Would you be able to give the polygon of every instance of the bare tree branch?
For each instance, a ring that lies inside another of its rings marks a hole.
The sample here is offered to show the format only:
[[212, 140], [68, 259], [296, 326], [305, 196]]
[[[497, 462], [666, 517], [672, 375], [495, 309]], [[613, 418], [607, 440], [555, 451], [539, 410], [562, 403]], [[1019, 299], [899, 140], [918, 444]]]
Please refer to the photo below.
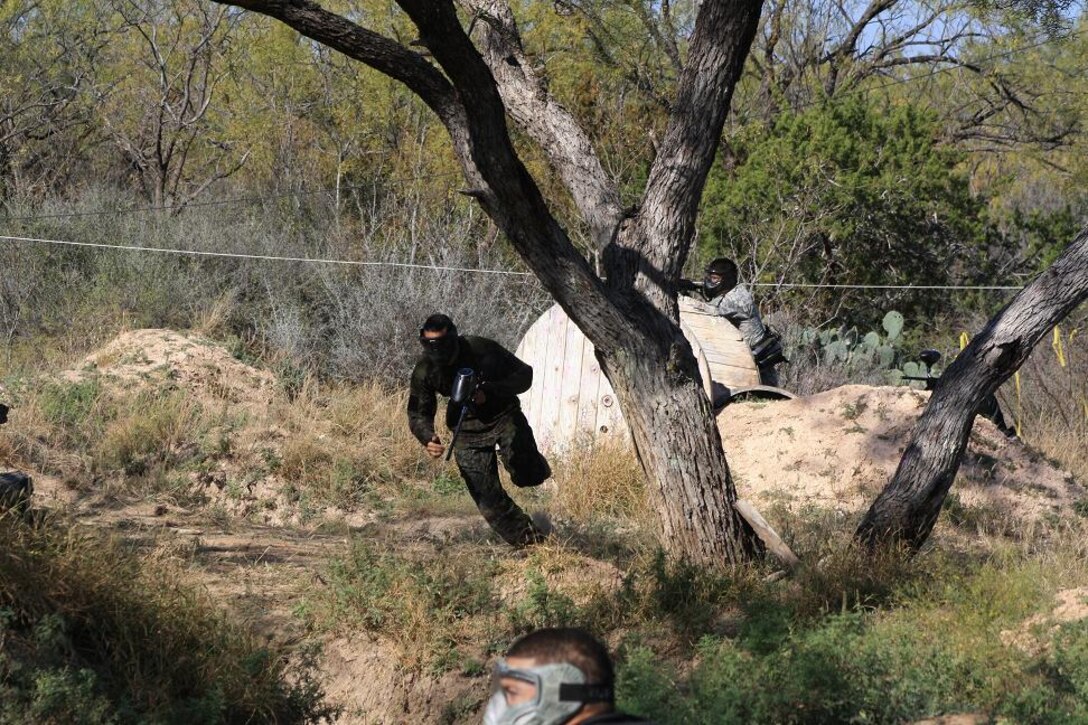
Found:
[[223, 0], [214, 0], [226, 4], [230, 4], [278, 19], [301, 33], [377, 70], [403, 83], [415, 93], [443, 119], [456, 112], [457, 101], [452, 86], [420, 53], [413, 52], [398, 43], [322, 8], [318, 3], [307, 0], [240, 0], [228, 3]]

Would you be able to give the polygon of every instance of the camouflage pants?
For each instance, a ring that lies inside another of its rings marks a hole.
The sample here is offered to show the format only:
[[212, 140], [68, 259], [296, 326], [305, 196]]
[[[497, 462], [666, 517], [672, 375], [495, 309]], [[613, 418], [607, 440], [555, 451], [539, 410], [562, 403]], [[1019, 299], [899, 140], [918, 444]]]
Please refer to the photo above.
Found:
[[761, 384], [776, 387], [779, 385], [779, 378], [778, 373], [774, 365], [759, 367], [759, 372], [761, 380]]
[[510, 497], [502, 487], [498, 470], [499, 458], [514, 484], [520, 487], [530, 487], [539, 485], [552, 475], [549, 464], [537, 448], [531, 427], [520, 410], [515, 410], [489, 433], [473, 435], [455, 448], [454, 455], [459, 470], [475, 503], [488, 524], [506, 541], [514, 546], [523, 546], [539, 541], [541, 534], [532, 521]]

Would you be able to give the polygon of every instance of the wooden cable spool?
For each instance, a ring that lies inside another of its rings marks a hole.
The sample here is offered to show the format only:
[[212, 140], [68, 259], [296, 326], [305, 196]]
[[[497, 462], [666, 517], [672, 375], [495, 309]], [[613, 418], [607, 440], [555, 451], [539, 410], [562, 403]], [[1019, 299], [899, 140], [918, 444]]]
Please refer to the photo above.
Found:
[[[523, 410], [532, 427], [541, 450], [553, 453], [580, 441], [587, 441], [603, 436], [620, 436], [629, 440], [629, 432], [612, 387], [601, 371], [592, 345], [557, 303], [543, 314], [528, 330], [517, 348], [517, 356], [534, 368], [533, 386], [520, 397]], [[681, 296], [681, 328], [693, 349], [708, 397], [714, 398], [715, 384], [734, 389], [760, 385], [759, 373], [749, 349], [736, 327], [697, 301]]]

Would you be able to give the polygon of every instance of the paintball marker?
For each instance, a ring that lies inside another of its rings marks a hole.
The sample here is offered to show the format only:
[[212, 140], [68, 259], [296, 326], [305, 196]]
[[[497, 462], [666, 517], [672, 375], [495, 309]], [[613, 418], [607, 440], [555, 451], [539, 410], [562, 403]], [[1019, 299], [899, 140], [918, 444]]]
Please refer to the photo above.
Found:
[[927, 371], [926, 377], [914, 376], [902, 376], [902, 380], [920, 381], [925, 383], [925, 390], [930, 391], [935, 390], [939, 376], [935, 377], [932, 374], [932, 368], [941, 358], [941, 353], [933, 349], [926, 349], [919, 352], [919, 359], [926, 365]]
[[444, 460], [449, 461], [466, 415], [473, 407], [473, 400], [480, 383], [474, 370], [470, 368], [461, 368], [455, 375], [451, 389], [450, 404], [459, 404], [461, 408], [456, 426]]

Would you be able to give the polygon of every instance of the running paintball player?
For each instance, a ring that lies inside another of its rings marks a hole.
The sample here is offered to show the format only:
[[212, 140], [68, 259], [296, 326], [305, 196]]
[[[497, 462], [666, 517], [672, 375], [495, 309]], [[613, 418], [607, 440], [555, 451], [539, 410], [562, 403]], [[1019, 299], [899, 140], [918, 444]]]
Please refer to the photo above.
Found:
[[458, 468], [471, 496], [488, 524], [510, 545], [520, 547], [539, 542], [545, 535], [508, 495], [501, 485], [497, 463], [500, 458], [515, 486], [528, 487], [540, 485], [551, 476], [551, 467], [537, 448], [532, 429], [521, 410], [517, 395], [529, 389], [532, 382], [532, 368], [496, 342], [484, 337], [459, 335], [454, 322], [445, 314], [434, 314], [427, 318], [418, 335], [424, 353], [415, 366], [411, 379], [407, 411], [410, 429], [432, 458], [439, 458], [450, 451], [433, 427], [438, 395], [449, 397], [471, 380], [471, 387], [462, 403], [452, 398], [446, 409], [446, 426], [457, 434], [450, 444]]

